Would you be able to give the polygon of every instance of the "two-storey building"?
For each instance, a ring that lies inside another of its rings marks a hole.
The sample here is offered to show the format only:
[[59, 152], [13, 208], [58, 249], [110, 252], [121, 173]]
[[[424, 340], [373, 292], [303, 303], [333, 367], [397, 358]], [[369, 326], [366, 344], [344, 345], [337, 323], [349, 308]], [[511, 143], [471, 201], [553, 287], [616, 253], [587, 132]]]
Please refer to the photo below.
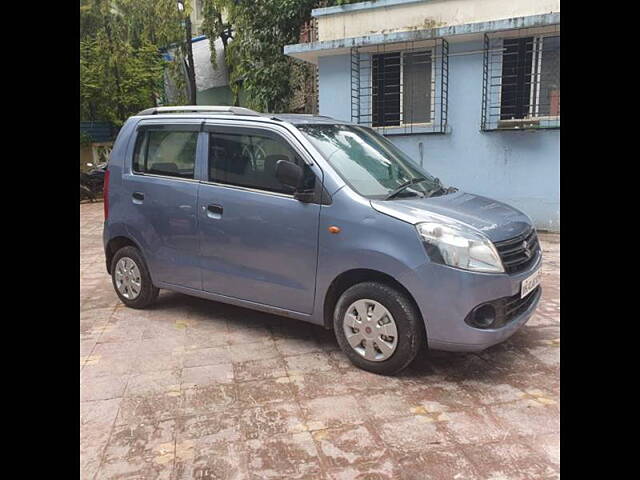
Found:
[[318, 65], [319, 114], [370, 126], [384, 134], [444, 183], [510, 203], [528, 213], [540, 229], [559, 231], [560, 23], [560, 2], [556, 0], [379, 0], [313, 10], [317, 33], [312, 42], [285, 46], [285, 54]]

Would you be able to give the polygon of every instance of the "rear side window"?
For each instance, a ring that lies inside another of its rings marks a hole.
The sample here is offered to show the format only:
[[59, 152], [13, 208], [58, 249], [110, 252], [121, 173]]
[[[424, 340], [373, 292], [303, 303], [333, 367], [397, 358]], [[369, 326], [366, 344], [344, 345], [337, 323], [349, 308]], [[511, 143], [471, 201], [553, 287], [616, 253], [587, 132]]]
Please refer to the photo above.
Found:
[[198, 132], [192, 131], [146, 130], [139, 134], [133, 161], [133, 168], [135, 172], [190, 179], [194, 179], [194, 172]]
[[303, 189], [313, 189], [315, 184], [315, 175], [312, 171], [287, 142], [276, 135], [253, 133], [210, 133], [209, 142], [209, 162], [208, 173], [209, 181], [219, 183], [234, 185], [280, 193], [292, 194], [294, 189], [281, 184], [276, 178], [275, 173], [276, 165], [279, 160], [287, 160], [302, 166], [305, 172]]

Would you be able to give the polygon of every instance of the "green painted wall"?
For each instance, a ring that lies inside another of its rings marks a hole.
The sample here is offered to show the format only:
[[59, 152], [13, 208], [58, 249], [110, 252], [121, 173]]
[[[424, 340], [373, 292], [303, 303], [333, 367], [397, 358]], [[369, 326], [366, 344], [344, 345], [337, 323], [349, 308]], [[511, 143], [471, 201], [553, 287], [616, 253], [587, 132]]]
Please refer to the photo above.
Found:
[[[233, 105], [233, 95], [230, 88], [227, 85], [222, 87], [217, 87], [197, 92], [197, 96], [196, 103], [199, 105]], [[244, 95], [241, 90], [239, 97], [239, 102], [240, 106], [245, 106]]]
[[232, 105], [233, 101], [232, 92], [228, 86], [221, 87], [216, 87], [197, 92], [197, 96], [196, 103], [199, 105]]

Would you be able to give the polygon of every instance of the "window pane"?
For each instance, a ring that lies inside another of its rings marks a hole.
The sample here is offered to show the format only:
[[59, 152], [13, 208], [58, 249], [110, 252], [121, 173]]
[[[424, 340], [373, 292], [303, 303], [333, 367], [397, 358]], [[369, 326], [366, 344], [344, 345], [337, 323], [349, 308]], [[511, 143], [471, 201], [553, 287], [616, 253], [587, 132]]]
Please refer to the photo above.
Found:
[[533, 56], [533, 37], [525, 37], [527, 38], [505, 39], [503, 43], [502, 72], [501, 107], [501, 119], [504, 120], [525, 118], [529, 114], [531, 93], [531, 76]]
[[538, 113], [541, 116], [560, 116], [560, 36], [542, 38], [540, 73], [539, 110]]
[[400, 125], [400, 89], [401, 77], [400, 72], [401, 56], [399, 51], [394, 53], [373, 55], [372, 60], [372, 126], [395, 126]]
[[145, 158], [147, 150], [148, 142], [148, 136], [147, 132], [141, 132], [138, 137], [136, 141], [136, 146], [134, 154], [133, 163], [133, 171], [138, 172], [144, 173]]
[[426, 123], [430, 122], [432, 117], [431, 110], [432, 62], [430, 51], [407, 53], [403, 56], [403, 123], [407, 124], [414, 123]]
[[176, 131], [147, 131], [138, 145], [134, 159], [134, 170], [138, 172], [194, 179], [194, 174], [198, 132]]
[[293, 193], [293, 189], [281, 184], [276, 178], [275, 173], [276, 165], [279, 160], [286, 160], [296, 163], [305, 169], [305, 180], [303, 188], [313, 188], [315, 176], [306, 164], [299, 158], [291, 147], [283, 140], [255, 134], [248, 135], [242, 134], [211, 133], [209, 143], [209, 181], [282, 193]]

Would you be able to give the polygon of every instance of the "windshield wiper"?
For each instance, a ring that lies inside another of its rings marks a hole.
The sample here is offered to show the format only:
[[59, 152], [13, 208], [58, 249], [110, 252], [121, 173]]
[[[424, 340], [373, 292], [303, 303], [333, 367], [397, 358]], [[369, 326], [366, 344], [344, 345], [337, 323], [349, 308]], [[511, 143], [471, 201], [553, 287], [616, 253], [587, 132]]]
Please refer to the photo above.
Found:
[[416, 177], [404, 183], [395, 189], [386, 196], [384, 200], [388, 200], [394, 197], [410, 186], [423, 181], [427, 180], [427, 178], [423, 177]]
[[437, 184], [436, 188], [432, 190], [425, 194], [425, 198], [429, 198], [433, 196], [438, 196], [458, 191], [458, 189], [454, 187], [444, 187], [439, 178], [435, 178]]

